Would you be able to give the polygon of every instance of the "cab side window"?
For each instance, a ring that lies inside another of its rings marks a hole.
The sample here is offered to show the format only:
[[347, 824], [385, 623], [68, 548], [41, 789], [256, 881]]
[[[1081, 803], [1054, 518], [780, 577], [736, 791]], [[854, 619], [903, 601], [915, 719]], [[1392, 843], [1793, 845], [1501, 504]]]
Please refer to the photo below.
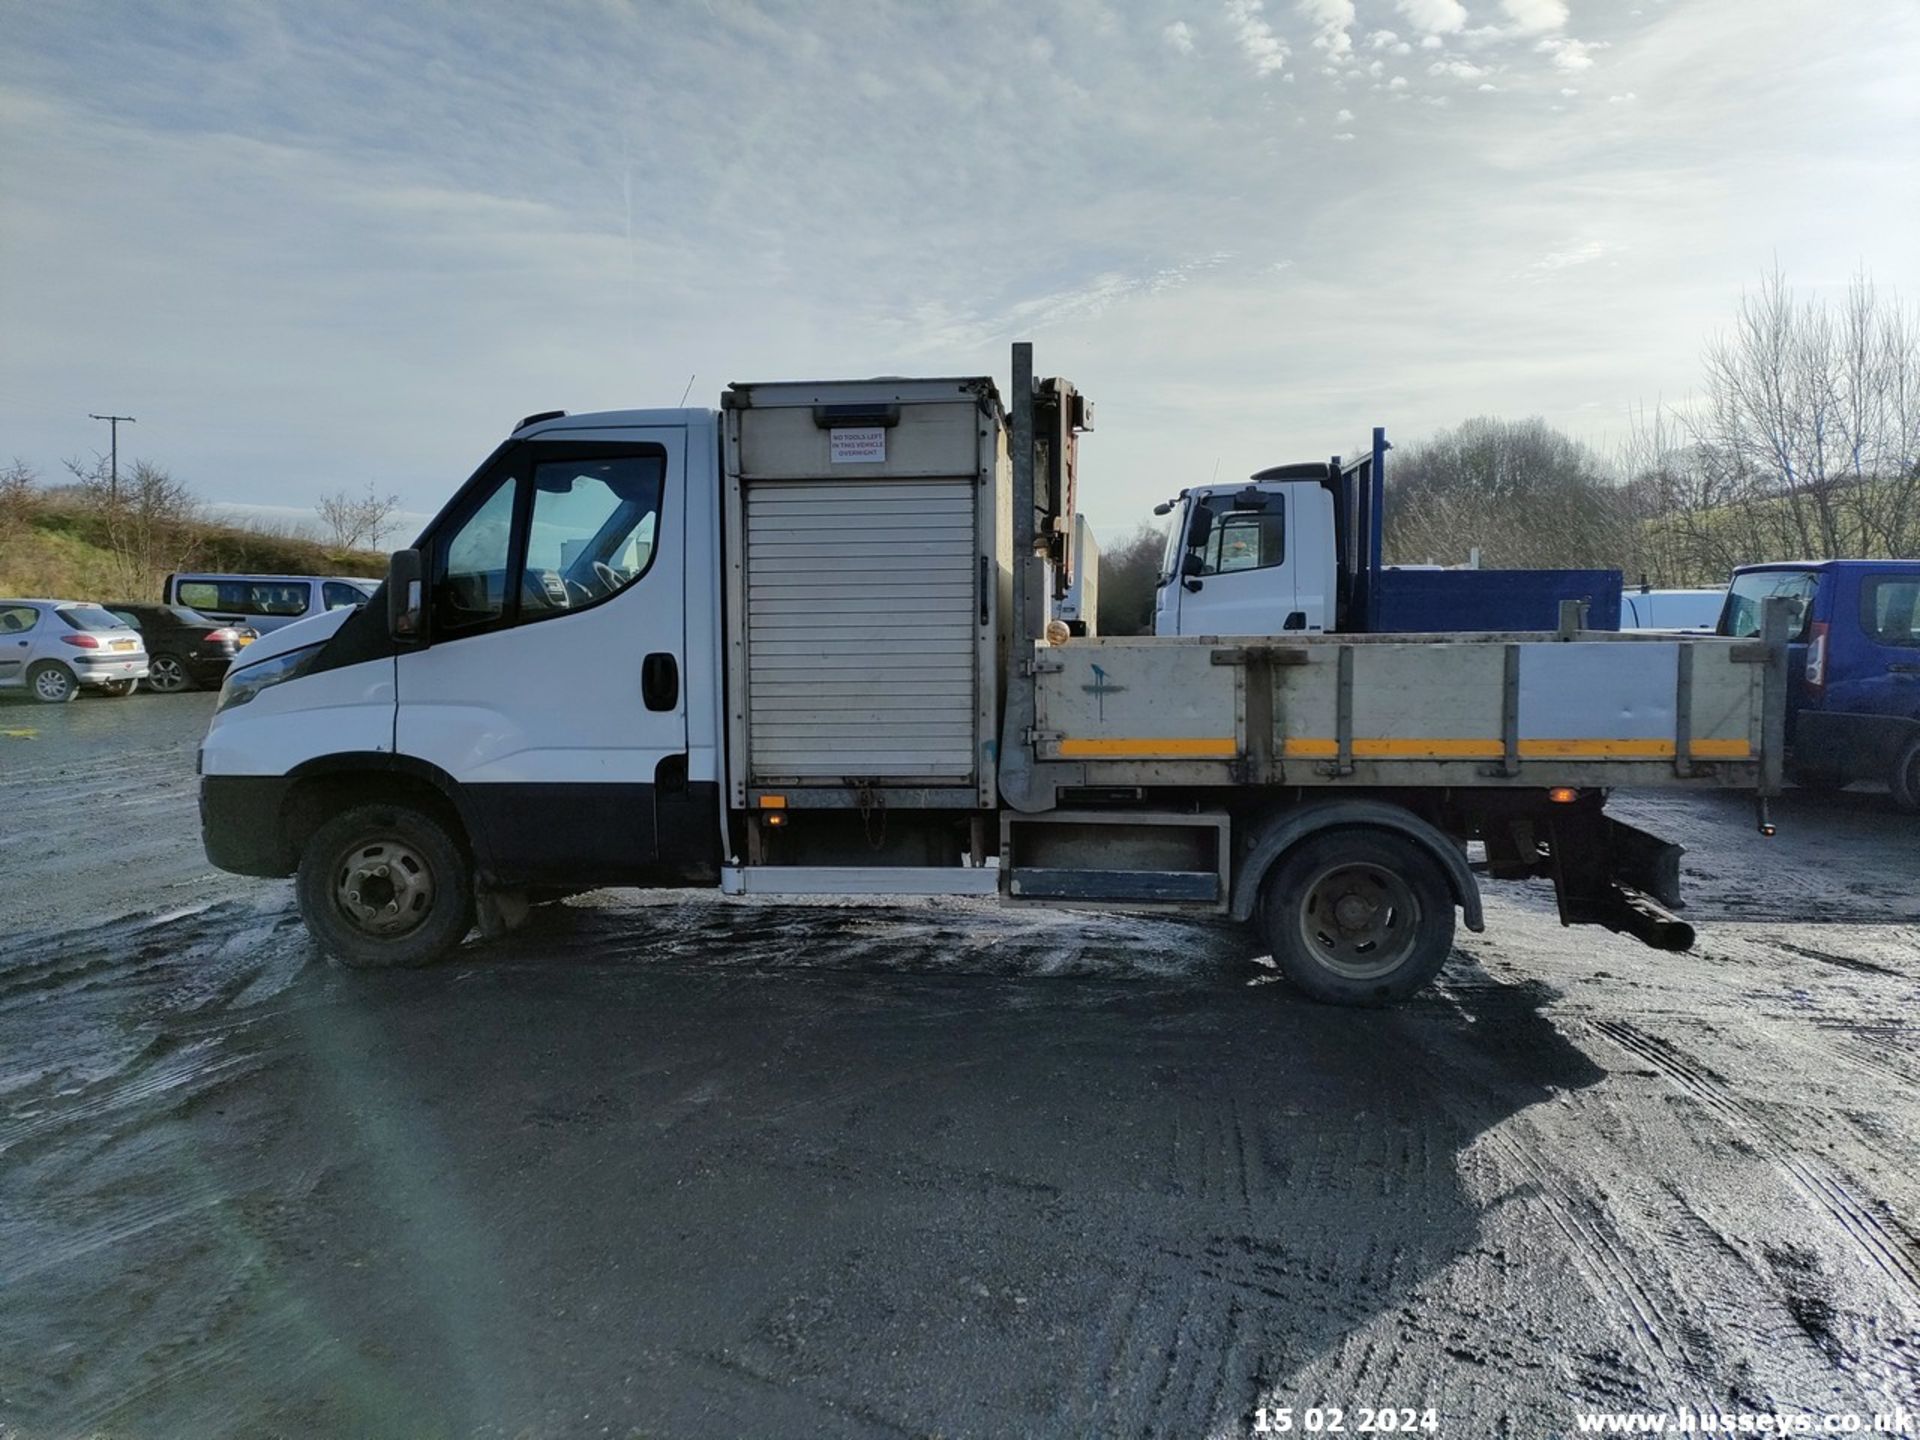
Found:
[[513, 529], [519, 486], [516, 474], [504, 474], [489, 491], [478, 496], [465, 515], [437, 539], [432, 623], [438, 634], [452, 634], [500, 622], [506, 615]]
[[356, 608], [367, 603], [368, 596], [356, 587], [342, 583], [329, 581], [323, 585], [323, 601], [325, 609], [329, 611], [346, 608]]
[[1230, 512], [1215, 525], [1205, 544], [1201, 574], [1209, 576], [1280, 565], [1284, 558], [1284, 512], [1277, 507], [1270, 510]]
[[520, 619], [527, 620], [582, 607], [610, 597], [638, 580], [650, 566], [654, 549], [664, 475], [664, 456], [642, 455], [611, 458], [540, 462], [533, 467], [533, 493], [525, 563], [527, 582], [520, 594]]

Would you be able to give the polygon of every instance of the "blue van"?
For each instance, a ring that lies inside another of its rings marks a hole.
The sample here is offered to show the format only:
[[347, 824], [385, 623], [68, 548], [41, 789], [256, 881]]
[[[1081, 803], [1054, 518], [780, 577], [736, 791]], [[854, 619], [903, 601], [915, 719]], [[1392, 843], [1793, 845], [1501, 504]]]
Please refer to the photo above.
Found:
[[1718, 633], [1740, 637], [1758, 635], [1762, 601], [1777, 595], [1802, 601], [1800, 627], [1790, 648], [1791, 680], [1787, 729], [1789, 775], [1800, 785], [1834, 789], [1862, 779], [1886, 781], [1900, 810], [1920, 813], [1920, 560], [1834, 560], [1751, 565], [1734, 571]]

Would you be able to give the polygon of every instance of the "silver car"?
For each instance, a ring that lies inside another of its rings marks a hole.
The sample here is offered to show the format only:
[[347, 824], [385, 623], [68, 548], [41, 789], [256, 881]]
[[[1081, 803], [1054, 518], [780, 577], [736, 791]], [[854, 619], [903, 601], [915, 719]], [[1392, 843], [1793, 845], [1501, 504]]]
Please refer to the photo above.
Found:
[[129, 696], [149, 673], [149, 659], [140, 634], [94, 603], [43, 599], [0, 599], [0, 689], [23, 687], [38, 701], [57, 704], [73, 699], [83, 687], [114, 697]]

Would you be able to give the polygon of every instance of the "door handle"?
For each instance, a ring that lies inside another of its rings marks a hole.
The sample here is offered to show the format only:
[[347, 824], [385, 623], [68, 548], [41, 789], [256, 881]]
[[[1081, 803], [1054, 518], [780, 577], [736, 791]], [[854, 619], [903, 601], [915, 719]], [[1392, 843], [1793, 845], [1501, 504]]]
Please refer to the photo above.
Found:
[[642, 688], [643, 702], [649, 710], [660, 712], [672, 711], [677, 707], [679, 696], [679, 678], [676, 658], [669, 652], [655, 652], [646, 656], [642, 669]]

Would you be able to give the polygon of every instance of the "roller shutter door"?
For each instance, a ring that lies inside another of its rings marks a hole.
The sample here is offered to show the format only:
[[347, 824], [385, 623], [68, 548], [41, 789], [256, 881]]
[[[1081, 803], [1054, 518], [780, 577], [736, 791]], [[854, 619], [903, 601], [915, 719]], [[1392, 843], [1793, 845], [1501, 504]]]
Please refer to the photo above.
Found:
[[879, 482], [751, 481], [745, 491], [750, 776], [756, 781], [848, 779], [960, 784], [973, 782], [977, 627], [975, 487], [972, 481], [941, 479]]

